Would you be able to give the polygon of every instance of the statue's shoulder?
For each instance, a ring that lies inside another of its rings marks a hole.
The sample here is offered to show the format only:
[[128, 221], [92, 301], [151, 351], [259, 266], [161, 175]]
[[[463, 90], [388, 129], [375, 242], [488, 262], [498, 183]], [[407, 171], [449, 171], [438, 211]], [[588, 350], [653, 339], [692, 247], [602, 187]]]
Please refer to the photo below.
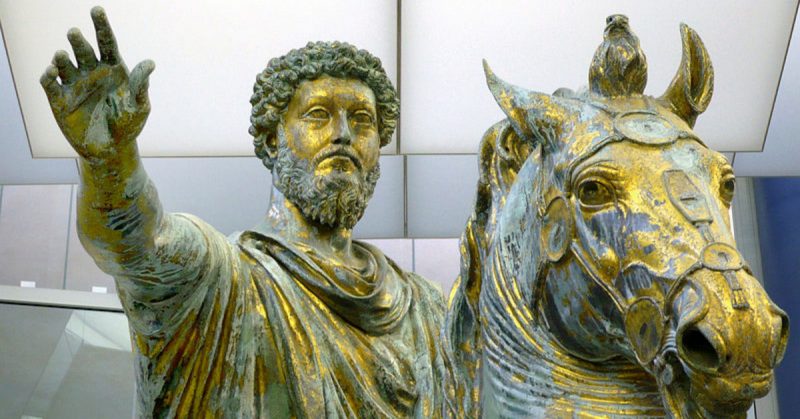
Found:
[[399, 266], [394, 260], [377, 247], [368, 243], [361, 241], [357, 241], [358, 244], [366, 248], [374, 255], [384, 258], [389, 266], [408, 284], [414, 289], [418, 302], [429, 301], [431, 305], [445, 307], [444, 298], [440, 286], [426, 278], [412, 271], [408, 271]]
[[273, 278], [277, 272], [283, 272], [283, 269], [273, 256], [276, 247], [282, 247], [286, 246], [280, 238], [269, 235], [262, 232], [248, 230], [243, 232], [237, 232], [230, 235], [228, 239], [238, 250], [240, 257], [247, 261], [249, 265], [261, 268], [254, 271], [258, 272], [260, 271], [268, 274]]
[[408, 271], [403, 273], [408, 281], [414, 284], [426, 298], [436, 305], [441, 305], [443, 309], [445, 306], [445, 301], [443, 293], [444, 292], [439, 285], [428, 279], [414, 272]]

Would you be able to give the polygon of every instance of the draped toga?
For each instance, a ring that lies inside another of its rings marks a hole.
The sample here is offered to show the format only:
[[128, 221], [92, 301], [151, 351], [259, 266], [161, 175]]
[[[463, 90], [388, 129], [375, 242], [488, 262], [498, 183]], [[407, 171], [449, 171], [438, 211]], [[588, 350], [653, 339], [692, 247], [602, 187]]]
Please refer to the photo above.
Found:
[[[414, 273], [405, 272], [373, 245], [354, 241], [354, 249], [369, 260], [364, 270], [350, 269], [320, 257], [312, 249], [289, 243], [271, 233], [248, 231], [231, 240], [195, 217], [178, 214], [169, 216], [169, 241], [157, 244], [157, 255], [122, 255], [115, 273], [119, 294], [130, 323], [136, 355], [138, 414], [143, 416], [176, 417], [418, 418], [441, 417], [443, 366], [437, 340], [445, 309], [440, 290]], [[341, 284], [355, 284], [358, 294], [347, 291]]]

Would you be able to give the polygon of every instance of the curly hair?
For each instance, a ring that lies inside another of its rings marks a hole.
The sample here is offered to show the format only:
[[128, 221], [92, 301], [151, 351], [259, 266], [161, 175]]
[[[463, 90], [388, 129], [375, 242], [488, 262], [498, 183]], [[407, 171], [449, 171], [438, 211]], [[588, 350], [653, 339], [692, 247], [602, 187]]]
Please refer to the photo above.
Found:
[[304, 48], [294, 49], [283, 56], [271, 59], [265, 69], [257, 75], [250, 101], [252, 107], [249, 132], [254, 138], [255, 153], [267, 168], [272, 169], [273, 159], [268, 152], [268, 137], [274, 136], [281, 118], [300, 83], [305, 80], [314, 80], [324, 75], [333, 77], [358, 79], [366, 84], [373, 92], [376, 98], [379, 134], [382, 146], [388, 144], [395, 129], [399, 113], [399, 102], [396, 91], [382, 66], [380, 59], [365, 50], [360, 50], [348, 43], [335, 41], [336, 42], [309, 42]]

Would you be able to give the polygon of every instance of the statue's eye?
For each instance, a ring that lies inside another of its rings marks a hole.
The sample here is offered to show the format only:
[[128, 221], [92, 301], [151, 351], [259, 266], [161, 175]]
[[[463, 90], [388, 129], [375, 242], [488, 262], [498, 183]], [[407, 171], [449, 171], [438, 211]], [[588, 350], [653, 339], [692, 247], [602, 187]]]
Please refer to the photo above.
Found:
[[369, 124], [371, 125], [373, 123], [373, 119], [372, 115], [365, 111], [359, 111], [354, 114], [351, 118], [355, 123], [360, 124]]
[[734, 196], [735, 190], [735, 179], [732, 174], [723, 178], [723, 179], [720, 185], [720, 196], [726, 205], [730, 205]]
[[581, 204], [586, 206], [593, 207], [601, 206], [614, 202], [614, 195], [610, 187], [597, 180], [588, 180], [581, 183], [578, 190], [578, 198]]
[[315, 107], [308, 111], [304, 114], [304, 118], [315, 120], [327, 120], [330, 116], [328, 112], [323, 108]]

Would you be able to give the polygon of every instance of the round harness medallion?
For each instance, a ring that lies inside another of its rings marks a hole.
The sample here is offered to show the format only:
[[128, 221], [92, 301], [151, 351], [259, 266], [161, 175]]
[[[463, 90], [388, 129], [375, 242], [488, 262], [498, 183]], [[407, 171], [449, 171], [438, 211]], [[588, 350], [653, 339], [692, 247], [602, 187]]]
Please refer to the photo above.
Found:
[[680, 131], [671, 123], [667, 120], [657, 115], [643, 112], [630, 112], [619, 115], [615, 118], [614, 125], [615, 129], [627, 138], [635, 142], [644, 144], [655, 145], [668, 144], [674, 142], [678, 137]]

